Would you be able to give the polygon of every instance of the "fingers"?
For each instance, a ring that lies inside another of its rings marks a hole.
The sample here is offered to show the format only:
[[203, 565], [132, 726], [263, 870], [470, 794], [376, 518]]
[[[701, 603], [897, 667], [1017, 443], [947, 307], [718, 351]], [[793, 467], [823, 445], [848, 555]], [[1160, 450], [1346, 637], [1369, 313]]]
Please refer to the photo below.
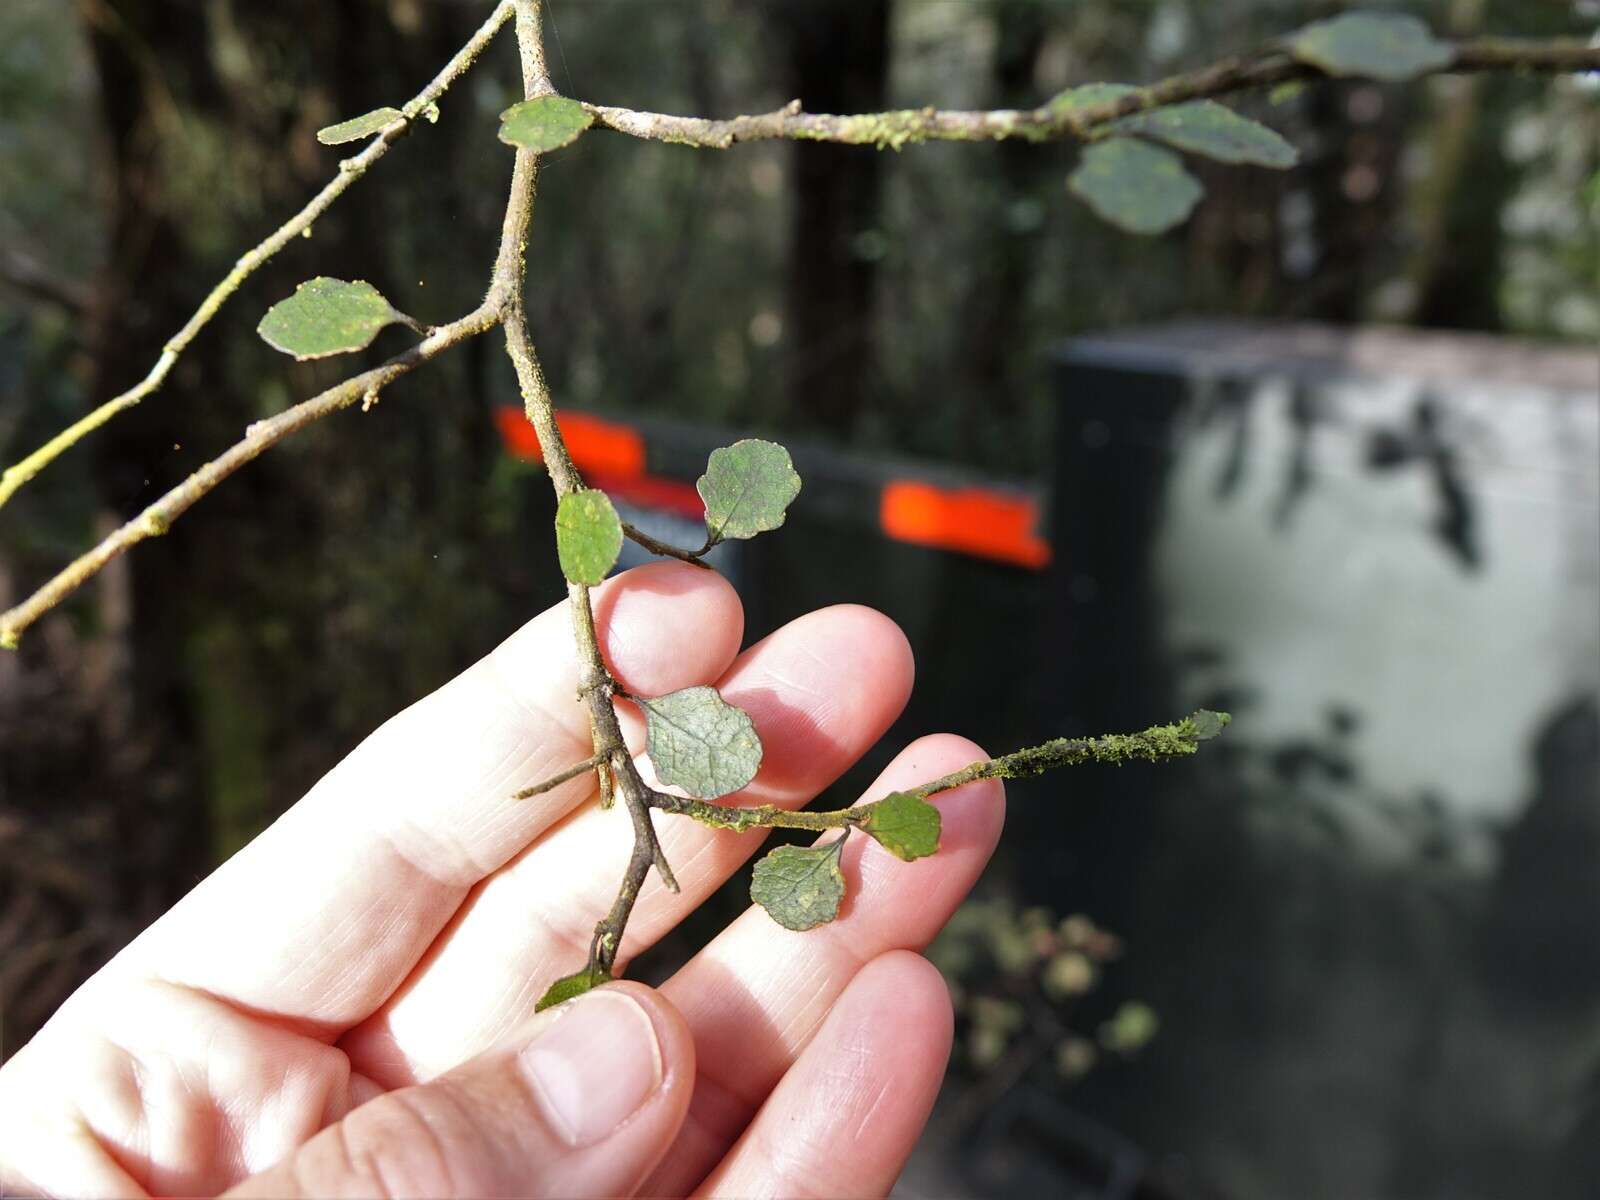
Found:
[[[848, 891], [838, 920], [801, 934], [783, 930], [758, 908], [746, 911], [662, 988], [683, 1014], [696, 1040], [700, 1074], [685, 1128], [648, 1186], [652, 1194], [681, 1194], [693, 1189], [735, 1141], [762, 1103], [809, 1042], [836, 1000], [864, 963], [894, 948], [921, 949], [937, 933], [976, 881], [998, 840], [1004, 812], [1003, 789], [997, 781], [983, 781], [931, 798], [943, 818], [939, 853], [913, 863], [902, 863], [865, 836], [851, 836], [841, 857]], [[949, 734], [919, 739], [898, 756], [863, 797], [868, 800], [929, 781], [986, 756], [976, 744]]]
[[534, 1018], [512, 1039], [428, 1084], [381, 1095], [318, 1134], [280, 1164], [226, 1194], [241, 1197], [524, 1196], [528, 1198], [631, 1195], [666, 1149], [684, 1117], [694, 1074], [693, 1043], [681, 1019], [657, 993], [634, 983], [604, 987]]
[[919, 955], [894, 950], [869, 962], [851, 980], [810, 1043], [775, 1088], [734, 1147], [695, 1193], [707, 1197], [880, 1197], [888, 1195], [925, 1126], [942, 1081], [952, 1041], [953, 1016], [947, 987], [936, 969]]
[[[404, 978], [476, 882], [498, 868], [585, 796], [593, 778], [584, 776], [531, 800], [514, 801], [511, 794], [590, 754], [586, 720], [576, 697], [576, 671], [567, 606], [542, 614], [460, 677], [387, 723], [264, 834], [206, 881], [134, 944], [121, 966], [200, 989], [321, 1035], [332, 1036], [372, 1012]], [[647, 695], [711, 681], [727, 668], [742, 637], [742, 610], [730, 586], [713, 572], [680, 564], [660, 564], [629, 571], [595, 590], [594, 603], [602, 650], [623, 685]]]
[[[393, 1087], [424, 1080], [493, 1043], [522, 1020], [549, 982], [584, 962], [593, 924], [611, 905], [633, 842], [628, 817], [619, 807], [605, 813], [591, 805], [573, 815], [477, 889], [404, 987], [373, 1017], [340, 1042], [359, 1070]], [[880, 613], [843, 605], [803, 616], [744, 653], [717, 685], [729, 701], [749, 711], [765, 748], [762, 768], [753, 783], [730, 801], [800, 806], [825, 787], [878, 739], [904, 705], [913, 679], [910, 649], [897, 627]], [[658, 939], [714, 890], [762, 843], [760, 835], [713, 831], [684, 818], [657, 817], [658, 832], [682, 890], [675, 896], [651, 878], [630, 920], [620, 956], [624, 961]]]

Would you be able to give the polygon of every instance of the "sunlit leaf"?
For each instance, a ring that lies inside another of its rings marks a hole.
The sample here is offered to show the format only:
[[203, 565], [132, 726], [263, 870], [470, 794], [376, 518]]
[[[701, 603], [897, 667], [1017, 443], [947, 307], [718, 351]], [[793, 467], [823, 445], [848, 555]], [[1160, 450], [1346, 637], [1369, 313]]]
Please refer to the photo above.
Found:
[[867, 806], [866, 813], [860, 828], [897, 857], [905, 861], [913, 861], [936, 853], [939, 846], [941, 824], [940, 811], [924, 799], [909, 793], [897, 792]]
[[1385, 81], [1405, 81], [1449, 64], [1454, 56], [1451, 46], [1434, 38], [1426, 25], [1414, 16], [1397, 13], [1354, 12], [1311, 24], [1290, 38], [1289, 47], [1295, 57], [1332, 75], [1365, 77]]
[[1141, 134], [1161, 141], [1177, 149], [1194, 153], [1225, 163], [1247, 163], [1278, 169], [1294, 166], [1298, 158], [1296, 149], [1275, 131], [1211, 100], [1200, 100], [1121, 118], [1113, 127], [1119, 133]]
[[518, 103], [501, 114], [500, 141], [522, 148], [542, 152], [558, 149], [575, 141], [592, 123], [593, 117], [581, 104], [567, 97], [548, 95]]
[[610, 980], [610, 976], [602, 971], [591, 971], [586, 968], [581, 971], [558, 979], [550, 986], [536, 1004], [535, 1011], [539, 1012], [582, 994]]
[[1203, 195], [1203, 187], [1184, 168], [1177, 154], [1135, 139], [1118, 137], [1091, 145], [1083, 153], [1079, 164], [1070, 177], [1067, 185], [1103, 219], [1127, 231], [1142, 234], [1157, 234], [1172, 228], [1185, 220]]
[[706, 507], [705, 517], [710, 541], [715, 542], [730, 538], [747, 539], [783, 525], [787, 509], [802, 488], [788, 451], [779, 444], [749, 438], [711, 452], [706, 473], [697, 480], [697, 489]]
[[803, 931], [835, 920], [845, 892], [845, 882], [839, 866], [843, 838], [826, 846], [805, 848], [794, 846], [777, 847], [754, 866], [750, 898], [765, 909], [775, 922], [790, 930]]
[[763, 750], [749, 715], [723, 700], [714, 687], [696, 686], [653, 698], [636, 698], [647, 722], [647, 750], [659, 778], [667, 784], [683, 788], [693, 796], [708, 800], [732, 793], [749, 784], [761, 765]]
[[602, 582], [615, 564], [620, 553], [624, 537], [620, 520], [608, 496], [599, 490], [584, 490], [567, 494], [559, 502], [555, 521], [558, 557], [563, 575], [571, 582], [592, 585]]
[[404, 113], [391, 107], [383, 107], [345, 121], [319, 129], [316, 139], [324, 145], [338, 145], [375, 136], [390, 124], [403, 118]]
[[303, 361], [359, 350], [370, 344], [378, 331], [402, 318], [374, 286], [364, 281], [351, 282], [319, 276], [299, 285], [294, 295], [272, 306], [257, 327], [261, 337], [276, 349]]

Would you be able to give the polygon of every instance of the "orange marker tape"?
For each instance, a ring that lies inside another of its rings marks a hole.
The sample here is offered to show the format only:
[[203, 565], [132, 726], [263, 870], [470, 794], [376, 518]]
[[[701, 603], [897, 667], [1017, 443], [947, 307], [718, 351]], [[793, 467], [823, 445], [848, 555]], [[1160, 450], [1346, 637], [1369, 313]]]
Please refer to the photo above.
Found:
[[[585, 413], [563, 411], [556, 414], [557, 423], [574, 463], [584, 472], [602, 473], [613, 478], [630, 478], [642, 476], [645, 470], [645, 446], [642, 436], [632, 428]], [[502, 405], [495, 410], [495, 422], [508, 452], [527, 461], [543, 461], [543, 454], [536, 433], [520, 408]]]
[[1034, 532], [1038, 516], [1036, 500], [980, 488], [945, 489], [926, 483], [901, 480], [885, 484], [880, 498], [880, 524], [885, 534], [900, 541], [959, 552], [1035, 569], [1048, 565], [1052, 556], [1051, 546]]

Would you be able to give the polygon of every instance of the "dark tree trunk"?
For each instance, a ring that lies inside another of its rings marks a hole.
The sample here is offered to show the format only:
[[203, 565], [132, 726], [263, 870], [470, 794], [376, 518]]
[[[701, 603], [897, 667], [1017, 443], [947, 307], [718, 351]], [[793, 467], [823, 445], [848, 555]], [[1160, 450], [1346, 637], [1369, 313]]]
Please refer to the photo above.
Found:
[[[858, 235], [878, 224], [883, 175], [882, 153], [870, 147], [805, 146], [792, 155], [795, 182], [787, 306], [788, 414], [791, 422], [846, 436], [876, 382], [876, 267], [871, 253], [864, 253]], [[877, 111], [886, 107], [889, 60], [889, 0], [809, 0], [803, 5], [781, 0], [770, 11], [785, 40], [782, 53], [786, 90], [801, 99], [807, 110], [842, 113]]]
[[[966, 381], [962, 402], [964, 443], [982, 452], [996, 430], [1012, 430], [1023, 405], [1028, 374], [1037, 368], [1019, 349], [1024, 339], [1028, 288], [1033, 275], [1039, 230], [1016, 222], [1017, 207], [1036, 195], [1041, 175], [1060, 172], [1059, 164], [1025, 141], [1006, 141], [988, 148], [995, 160], [998, 187], [984, 242], [971, 270], [969, 290], [963, 306], [964, 362], [956, 366]], [[1032, 0], [1005, 0], [996, 11], [997, 34], [992, 69], [994, 107], [1028, 108], [1039, 102], [1034, 85], [1035, 70], [1050, 28], [1050, 12]]]
[[[109, 163], [108, 253], [90, 317], [91, 403], [100, 404], [137, 381], [196, 303], [193, 288], [199, 271], [173, 218], [161, 154], [162, 127], [156, 109], [165, 103], [214, 108], [222, 99], [209, 65], [204, 24], [188, 6], [148, 0], [123, 0], [113, 22], [90, 18], [89, 48], [97, 76]], [[95, 585], [112, 627], [101, 631], [110, 664], [99, 723], [116, 844], [122, 849], [100, 865], [117, 876], [101, 881], [135, 927], [157, 915], [184, 893], [208, 865], [208, 813], [197, 788], [192, 716], [184, 688], [183, 622], [190, 593], [188, 539], [181, 534], [144, 543], [140, 553], [115, 564], [111, 578]], [[165, 490], [175, 447], [190, 439], [173, 407], [153, 400], [122, 416], [116, 436], [91, 442], [99, 498], [106, 527], [131, 515]], [[211, 346], [195, 346], [172, 382], [178, 386], [217, 365]]]

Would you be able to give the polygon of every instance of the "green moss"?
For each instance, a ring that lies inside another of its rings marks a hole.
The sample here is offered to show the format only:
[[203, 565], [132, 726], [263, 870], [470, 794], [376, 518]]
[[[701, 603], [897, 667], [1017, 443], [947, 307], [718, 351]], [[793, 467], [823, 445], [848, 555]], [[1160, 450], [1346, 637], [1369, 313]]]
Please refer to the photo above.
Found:
[[1091, 762], [1119, 764], [1130, 760], [1161, 761], [1192, 755], [1198, 750], [1199, 743], [1217, 735], [1232, 719], [1227, 713], [1211, 713], [1203, 710], [1179, 722], [1151, 727], [1139, 733], [1105, 735], [1089, 738], [1061, 738], [997, 759], [998, 773], [1003, 778], [1029, 777], [1059, 767]]

